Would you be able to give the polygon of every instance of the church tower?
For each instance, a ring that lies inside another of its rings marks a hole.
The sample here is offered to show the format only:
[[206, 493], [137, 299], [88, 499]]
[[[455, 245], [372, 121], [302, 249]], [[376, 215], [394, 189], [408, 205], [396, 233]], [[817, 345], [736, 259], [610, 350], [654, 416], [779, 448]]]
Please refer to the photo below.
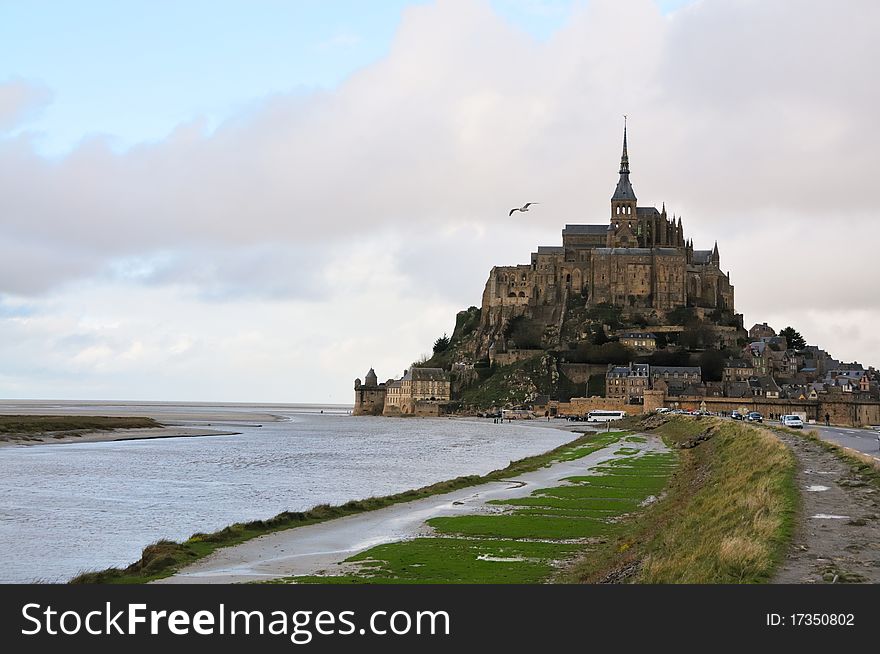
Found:
[[638, 219], [637, 214], [637, 200], [629, 178], [630, 173], [628, 160], [626, 118], [625, 119], [622, 153], [619, 174], [619, 180], [611, 201], [611, 222], [608, 232], [607, 247], [635, 247], [639, 245], [636, 233]]

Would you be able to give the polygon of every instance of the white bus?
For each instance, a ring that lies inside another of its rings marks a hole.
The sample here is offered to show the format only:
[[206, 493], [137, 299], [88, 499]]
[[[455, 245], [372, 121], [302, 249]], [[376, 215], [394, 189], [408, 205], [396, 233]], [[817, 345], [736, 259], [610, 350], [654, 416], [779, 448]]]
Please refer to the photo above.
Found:
[[608, 422], [626, 417], [627, 413], [624, 411], [600, 410], [589, 411], [587, 421], [590, 422]]

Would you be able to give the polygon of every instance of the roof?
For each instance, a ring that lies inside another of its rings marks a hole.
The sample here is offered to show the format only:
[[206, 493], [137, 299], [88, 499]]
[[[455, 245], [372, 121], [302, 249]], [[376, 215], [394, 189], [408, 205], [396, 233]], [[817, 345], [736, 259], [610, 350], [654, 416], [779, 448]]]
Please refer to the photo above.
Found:
[[661, 215], [659, 211], [658, 211], [656, 207], [637, 207], [636, 211], [638, 215]]
[[661, 374], [668, 373], [672, 374], [676, 373], [691, 374], [701, 374], [701, 368], [698, 366], [685, 366], [681, 367], [675, 366], [652, 366], [652, 374]]
[[536, 249], [538, 254], [564, 254], [565, 248], [561, 246], [540, 246]]
[[728, 397], [740, 398], [752, 395], [748, 382], [729, 382], [726, 386], [726, 393]]
[[651, 248], [606, 248], [595, 248], [594, 251], [601, 254], [620, 255], [649, 255], [653, 253]]
[[725, 366], [727, 368], [751, 368], [752, 366], [750, 363], [742, 359], [733, 359], [726, 361]]
[[620, 176], [612, 200], [628, 200], [635, 201], [636, 197], [629, 179], [629, 169], [627, 145], [626, 126], [624, 130], [622, 154], [619, 172]]
[[401, 381], [407, 380], [418, 381], [449, 381], [449, 375], [442, 368], [412, 368], [402, 377]]
[[566, 224], [562, 232], [563, 236], [568, 235], [605, 235], [610, 228], [610, 224], [598, 225], [591, 224], [587, 225], [577, 224]]
[[648, 364], [631, 364], [628, 366], [612, 366], [609, 370], [607, 375], [614, 377], [641, 376], [647, 376], [650, 365]]
[[710, 250], [694, 250], [692, 258], [693, 262], [699, 264], [707, 264], [711, 261], [712, 251]]
[[647, 339], [656, 339], [656, 337], [653, 333], [645, 332], [626, 332], [628, 333], [621, 334], [619, 338], [626, 338]]

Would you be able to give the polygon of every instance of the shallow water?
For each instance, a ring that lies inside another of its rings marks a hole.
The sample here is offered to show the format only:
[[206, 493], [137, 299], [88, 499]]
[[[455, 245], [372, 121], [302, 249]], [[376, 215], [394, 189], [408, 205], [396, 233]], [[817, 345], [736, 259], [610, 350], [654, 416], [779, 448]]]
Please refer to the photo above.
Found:
[[394, 419], [353, 417], [336, 413], [319, 414], [312, 410], [272, 410], [286, 421], [239, 427], [242, 435], [80, 444], [0, 448], [0, 582], [63, 581], [81, 571], [131, 563], [144, 546], [161, 538], [183, 539], [195, 532], [216, 530], [234, 522], [267, 518], [285, 510], [304, 510], [321, 503], [339, 504], [351, 500], [394, 493], [466, 474], [482, 474], [507, 465], [509, 461], [548, 450], [575, 437], [568, 431], [529, 425], [437, 419]]

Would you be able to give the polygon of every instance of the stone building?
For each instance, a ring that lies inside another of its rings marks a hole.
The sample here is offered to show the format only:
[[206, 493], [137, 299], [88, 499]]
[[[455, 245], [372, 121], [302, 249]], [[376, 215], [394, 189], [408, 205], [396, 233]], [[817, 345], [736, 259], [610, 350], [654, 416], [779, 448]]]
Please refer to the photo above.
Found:
[[665, 207], [639, 207], [630, 179], [626, 129], [625, 127], [618, 183], [612, 196], [609, 219], [603, 224], [569, 224], [562, 230], [562, 246], [539, 246], [528, 264], [493, 267], [483, 293], [481, 320], [482, 340], [478, 354], [484, 355], [490, 344], [498, 338], [506, 321], [521, 315], [552, 325], [560, 320], [569, 297], [580, 296], [590, 305], [606, 303], [633, 313], [649, 314], [662, 319], [667, 312], [682, 307], [693, 307], [702, 315], [712, 312], [735, 320], [734, 291], [728, 274], [721, 271], [718, 244], [711, 250], [695, 250], [692, 241], [686, 239], [681, 217], [669, 216]]
[[355, 379], [354, 385], [355, 395], [355, 402], [353, 415], [381, 415], [384, 409], [386, 396], [386, 384], [379, 384], [375, 371], [371, 368], [366, 375], [363, 384], [359, 378]]
[[644, 396], [644, 391], [650, 389], [650, 366], [646, 364], [637, 364], [631, 363], [627, 366], [618, 366], [610, 365], [606, 375], [606, 398], [620, 400], [626, 403], [639, 403]]
[[730, 359], [725, 362], [722, 378], [724, 382], [744, 382], [755, 375], [755, 368], [747, 361], [743, 359]]
[[623, 345], [637, 351], [654, 351], [656, 348], [656, 337], [653, 333], [645, 332], [626, 332], [619, 335], [619, 342]]
[[701, 367], [659, 366], [631, 363], [627, 366], [609, 365], [606, 375], [606, 398], [629, 403], [641, 403], [647, 390], [661, 390], [668, 395], [678, 395], [701, 386]]
[[762, 338], [773, 337], [777, 335], [775, 330], [765, 322], [755, 324], [749, 331], [749, 337], [754, 341], [761, 340]]
[[379, 385], [375, 371], [371, 368], [362, 384], [360, 379], [354, 380], [355, 400], [354, 415], [439, 415], [440, 404], [449, 402], [451, 398], [451, 374], [439, 368], [414, 368], [404, 371], [402, 378], [395, 380], [391, 379]]

